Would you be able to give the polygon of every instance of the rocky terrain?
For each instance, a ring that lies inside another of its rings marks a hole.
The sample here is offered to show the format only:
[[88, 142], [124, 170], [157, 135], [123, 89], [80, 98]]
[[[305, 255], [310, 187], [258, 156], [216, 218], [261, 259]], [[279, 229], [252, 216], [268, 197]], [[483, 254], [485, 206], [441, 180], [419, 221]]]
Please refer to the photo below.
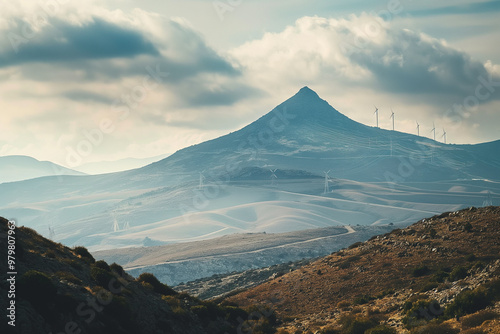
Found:
[[473, 208], [446, 213], [422, 220], [404, 229], [398, 229], [365, 242], [356, 243], [347, 248], [310, 264], [228, 298], [232, 302], [242, 306], [258, 303], [267, 304], [274, 309], [284, 323], [280, 333], [456, 333], [467, 330], [471, 333], [500, 333], [500, 323], [498, 317], [500, 294], [499, 280], [500, 268], [500, 207], [488, 207], [479, 209]]
[[[142, 333], [215, 334], [236, 333], [239, 327], [244, 325], [258, 332], [262, 326], [272, 331], [276, 324], [271, 318], [272, 313], [250, 307], [247, 311], [226, 303], [222, 305], [197, 299], [185, 293], [178, 293], [169, 287], [159, 282], [153, 275], [145, 273], [136, 278], [127, 274], [122, 267], [114, 263], [109, 265], [104, 261], [96, 261], [85, 247], [69, 248], [44, 238], [31, 229], [23, 227], [14, 228], [15, 243], [15, 269], [17, 273], [14, 281], [8, 281], [7, 255], [2, 251], [0, 290], [1, 300], [1, 309], [5, 311], [0, 326], [0, 333], [39, 334], [53, 333], [110, 334]], [[2, 250], [7, 250], [8, 221], [0, 216], [0, 245]], [[7, 324], [6, 313], [13, 316], [15, 326]], [[7, 311], [10, 301], [15, 301], [15, 310]], [[255, 317], [255, 312], [265, 312], [266, 316]], [[15, 298], [5, 298], [9, 293], [15, 293]], [[251, 319], [249, 314], [254, 314]]]

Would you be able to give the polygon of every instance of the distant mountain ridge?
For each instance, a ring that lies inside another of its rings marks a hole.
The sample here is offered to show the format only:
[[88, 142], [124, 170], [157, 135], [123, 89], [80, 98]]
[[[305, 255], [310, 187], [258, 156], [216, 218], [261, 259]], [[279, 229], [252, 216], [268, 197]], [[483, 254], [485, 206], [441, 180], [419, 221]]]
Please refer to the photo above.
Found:
[[0, 183], [21, 181], [46, 176], [69, 175], [85, 175], [85, 173], [70, 169], [48, 161], [40, 161], [31, 157], [19, 155], [13, 155], [9, 156], [4, 156], [0, 157]]

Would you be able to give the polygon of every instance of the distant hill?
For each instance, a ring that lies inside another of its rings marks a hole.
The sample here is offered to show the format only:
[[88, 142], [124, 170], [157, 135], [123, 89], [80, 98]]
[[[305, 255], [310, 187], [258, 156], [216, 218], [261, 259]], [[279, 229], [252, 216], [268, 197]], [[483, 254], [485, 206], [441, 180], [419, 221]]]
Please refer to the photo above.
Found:
[[14, 155], [10, 156], [4, 156], [0, 157], [0, 183], [26, 180], [46, 176], [71, 175], [85, 175], [85, 173], [66, 168], [48, 161], [40, 161], [31, 157], [18, 155]]
[[140, 168], [163, 159], [171, 154], [164, 154], [158, 156], [146, 158], [128, 158], [116, 160], [108, 161], [102, 161], [85, 163], [75, 167], [77, 171], [91, 175], [104, 174], [108, 173], [112, 173], [135, 169]]
[[[241, 306], [263, 303], [275, 309], [280, 319], [285, 322], [282, 333], [336, 333], [343, 334], [368, 333], [420, 333], [500, 333], [500, 207], [489, 207], [479, 209], [473, 208], [446, 213], [422, 220], [404, 229], [397, 229], [384, 235], [374, 237], [368, 241], [356, 243], [347, 248], [240, 293], [227, 299]], [[475, 331], [464, 332], [469, 328], [475, 328]]]
[[[15, 269], [17, 273], [15, 284], [11, 285], [7, 279], [7, 267], [3, 265], [6, 261], [8, 221], [0, 216], [1, 253], [3, 257], [0, 278], [1, 307], [3, 313], [0, 329], [1, 333], [37, 334], [58, 333], [103, 334], [145, 334], [158, 333], [181, 334], [216, 334], [235, 333], [245, 323], [246, 328], [253, 328], [256, 334], [264, 327], [271, 331], [276, 324], [266, 311], [267, 317], [257, 315], [255, 307], [244, 310], [226, 303], [222, 305], [197, 299], [186, 294], [179, 294], [167, 286], [162, 284], [151, 274], [144, 274], [136, 278], [126, 274], [119, 265], [96, 261], [84, 247], [78, 247], [71, 249], [42, 237], [32, 229], [21, 227], [15, 229]], [[10, 304], [10, 300], [15, 300], [15, 328], [6, 323], [13, 320], [5, 317], [6, 311]], [[15, 289], [15, 298], [6, 299], [8, 292]]]

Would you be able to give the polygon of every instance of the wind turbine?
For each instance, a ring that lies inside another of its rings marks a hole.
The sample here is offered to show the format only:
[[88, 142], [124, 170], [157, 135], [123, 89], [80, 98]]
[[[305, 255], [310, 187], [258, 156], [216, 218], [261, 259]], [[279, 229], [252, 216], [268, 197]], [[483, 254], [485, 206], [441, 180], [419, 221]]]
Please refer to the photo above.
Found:
[[55, 236], [55, 232], [53, 228], [49, 225], [48, 227], [49, 233], [49, 239], [53, 240]]
[[275, 173], [278, 170], [276, 169], [270, 169], [271, 175], [271, 186], [275, 186], [275, 183], [278, 178]]
[[324, 172], [325, 176], [324, 193], [329, 193], [329, 175], [328, 175], [331, 170], [326, 171], [328, 172]]
[[433, 129], [430, 131], [433, 132], [434, 135], [433, 136], [434, 142], [436, 139], [436, 130], [434, 122], [433, 123]]
[[202, 189], [203, 187], [203, 183], [205, 179], [204, 174], [203, 176], [204, 171], [200, 172], [199, 173], [199, 187], [197, 188]]
[[419, 121], [416, 121], [417, 127], [417, 135], [420, 136], [420, 126], [418, 122]]
[[393, 132], [395, 129], [395, 115], [391, 107], [391, 113], [392, 111], [391, 118], [392, 118]]
[[444, 138], [444, 143], [446, 144], [447, 143], [446, 136], [446, 132], [444, 128], [443, 129], [443, 133], [442, 138]]
[[112, 213], [113, 217], [113, 228], [114, 232], [116, 232], [120, 230], [120, 228], [117, 220], [116, 217], [115, 213], [114, 212]]
[[483, 205], [482, 205], [483, 207], [492, 206], [493, 204], [491, 193], [492, 192], [488, 190], [487, 193], [487, 198], [484, 202], [483, 200]]
[[374, 108], [375, 106], [375, 110], [374, 114], [376, 114], [376, 126], [378, 129], [379, 125], [379, 121], [378, 116], [379, 116], [378, 111], [378, 109], [375, 105]]

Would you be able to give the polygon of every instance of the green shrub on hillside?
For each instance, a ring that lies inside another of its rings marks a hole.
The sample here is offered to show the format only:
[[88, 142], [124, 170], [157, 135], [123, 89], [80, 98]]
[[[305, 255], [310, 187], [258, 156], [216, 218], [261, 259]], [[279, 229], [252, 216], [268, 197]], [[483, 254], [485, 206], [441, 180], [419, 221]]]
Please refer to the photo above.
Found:
[[466, 267], [460, 266], [459, 267], [455, 267], [452, 271], [449, 276], [450, 281], [453, 281], [451, 282], [467, 277], [468, 273], [468, 269]]
[[109, 272], [111, 271], [110, 267], [104, 260], [100, 260], [98, 261], [97, 261], [93, 264], [94, 266], [102, 269]]
[[111, 273], [105, 270], [98, 267], [93, 266], [91, 269], [90, 273], [91, 277], [93, 280], [97, 285], [105, 288], [108, 289], [109, 287], [110, 282], [115, 278]]
[[94, 258], [86, 248], [82, 246], [75, 246], [73, 250], [75, 254], [79, 255], [80, 256], [84, 259], [85, 259], [90, 263], [95, 263], [95, 259]]
[[417, 267], [413, 270], [412, 275], [415, 277], [419, 277], [427, 275], [431, 272], [428, 266], [426, 265], [422, 265], [418, 267]]
[[153, 274], [149, 273], [142, 273], [137, 279], [138, 282], [142, 282], [150, 284], [153, 288], [154, 291], [162, 295], [177, 295], [178, 293], [174, 290], [166, 285], [160, 282]]

